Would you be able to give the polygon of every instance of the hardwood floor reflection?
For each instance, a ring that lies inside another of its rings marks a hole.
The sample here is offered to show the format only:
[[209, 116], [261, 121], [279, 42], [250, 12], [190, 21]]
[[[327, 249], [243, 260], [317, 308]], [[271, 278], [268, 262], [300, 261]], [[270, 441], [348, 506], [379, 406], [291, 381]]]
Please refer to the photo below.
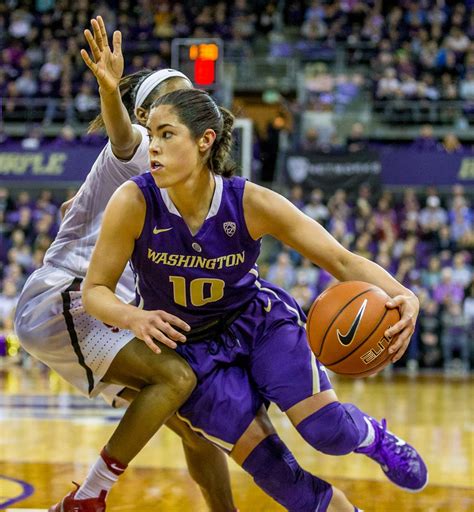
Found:
[[[387, 417], [389, 428], [417, 447], [426, 460], [430, 473], [430, 485], [420, 494], [407, 494], [389, 483], [377, 465], [363, 456], [354, 454], [343, 457], [330, 457], [318, 453], [305, 444], [286, 418], [272, 407], [271, 415], [279, 433], [305, 468], [339, 486], [359, 506], [367, 512], [465, 512], [474, 510], [474, 457], [473, 380], [446, 381], [441, 378], [425, 377], [412, 380], [401, 378], [390, 380], [379, 377], [363, 381], [334, 380], [334, 385], [342, 401], [355, 403], [375, 417]], [[32, 495], [8, 507], [14, 508], [46, 508], [71, 489], [70, 482], [81, 479], [112, 431], [121, 412], [107, 407], [99, 401], [91, 402], [73, 394], [72, 390], [55, 376], [27, 375], [17, 370], [2, 373], [0, 380], [0, 506], [20, 495], [21, 484], [5, 478], [26, 482], [35, 488]], [[205, 507], [198, 490], [187, 473], [179, 439], [164, 428], [138, 456], [109, 497], [108, 511], [205, 512]], [[255, 486], [248, 475], [231, 462], [232, 483], [236, 502], [242, 512], [277, 511], [283, 510]]]

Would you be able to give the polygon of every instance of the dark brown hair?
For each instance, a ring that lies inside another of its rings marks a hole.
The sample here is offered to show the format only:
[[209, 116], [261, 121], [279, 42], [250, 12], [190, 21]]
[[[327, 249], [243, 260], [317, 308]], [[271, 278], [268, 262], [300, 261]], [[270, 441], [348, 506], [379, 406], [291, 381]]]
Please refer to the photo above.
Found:
[[233, 142], [232, 137], [235, 116], [226, 109], [217, 105], [207, 92], [195, 89], [175, 90], [158, 98], [153, 103], [151, 109], [161, 105], [168, 105], [172, 106], [180, 122], [186, 126], [196, 140], [203, 135], [207, 129], [215, 130], [216, 136], [207, 163], [211, 171], [224, 177], [231, 177], [238, 167], [230, 157]]

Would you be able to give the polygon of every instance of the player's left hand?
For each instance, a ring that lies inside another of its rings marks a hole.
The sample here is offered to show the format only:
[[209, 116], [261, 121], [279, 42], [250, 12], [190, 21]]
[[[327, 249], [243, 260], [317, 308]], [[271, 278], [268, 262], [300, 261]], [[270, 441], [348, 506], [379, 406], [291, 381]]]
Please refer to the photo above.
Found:
[[399, 308], [401, 319], [385, 332], [385, 337], [394, 339], [389, 349], [389, 353], [394, 354], [392, 358], [392, 362], [398, 361], [403, 355], [407, 348], [414, 330], [420, 307], [418, 298], [413, 294], [399, 295], [394, 297], [386, 303], [386, 308], [391, 309]]

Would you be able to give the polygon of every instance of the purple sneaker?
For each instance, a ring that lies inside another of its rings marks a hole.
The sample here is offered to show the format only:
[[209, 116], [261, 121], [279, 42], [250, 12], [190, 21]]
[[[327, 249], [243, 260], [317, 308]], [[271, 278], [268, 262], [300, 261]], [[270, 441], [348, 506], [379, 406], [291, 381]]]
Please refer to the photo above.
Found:
[[375, 441], [370, 445], [366, 447], [356, 449], [354, 452], [364, 454], [380, 464], [383, 471], [392, 482], [403, 489], [412, 492], [419, 492], [428, 484], [428, 474], [426, 466], [423, 460], [416, 450], [410, 445], [386, 429], [386, 421], [384, 418], [381, 423], [370, 417], [367, 418], [374, 427], [375, 435]]

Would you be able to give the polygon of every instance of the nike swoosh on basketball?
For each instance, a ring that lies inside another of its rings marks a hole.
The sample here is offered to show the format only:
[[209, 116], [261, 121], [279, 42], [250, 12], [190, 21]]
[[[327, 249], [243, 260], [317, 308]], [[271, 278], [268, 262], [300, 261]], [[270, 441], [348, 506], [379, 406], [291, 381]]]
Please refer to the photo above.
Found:
[[153, 230], [153, 234], [157, 235], [158, 234], [163, 233], [161, 232], [166, 232], [173, 229], [172, 227], [168, 228], [164, 228], [160, 229], [156, 227]]
[[343, 335], [337, 328], [337, 336], [340, 343], [345, 346], [349, 346], [352, 342], [355, 337], [357, 329], [361, 321], [369, 299], [365, 299], [358, 312], [348, 332]]

